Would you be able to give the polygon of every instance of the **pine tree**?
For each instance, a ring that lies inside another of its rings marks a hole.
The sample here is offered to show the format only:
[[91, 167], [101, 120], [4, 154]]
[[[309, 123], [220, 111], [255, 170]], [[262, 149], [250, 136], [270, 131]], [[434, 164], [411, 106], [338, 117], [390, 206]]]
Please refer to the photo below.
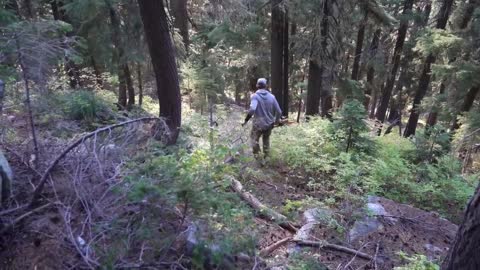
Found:
[[175, 144], [177, 140], [181, 123], [181, 101], [179, 84], [177, 68], [175, 60], [175, 53], [171, 39], [168, 25], [167, 16], [165, 12], [163, 1], [151, 0], [139, 0], [140, 11], [144, 27], [145, 34], [149, 49], [154, 71], [157, 84], [157, 93], [160, 104], [160, 117], [164, 117], [170, 131], [167, 141], [168, 144]]
[[[407, 125], [404, 132], [404, 137], [409, 137], [415, 134], [419, 117], [419, 106], [425, 95], [427, 93], [430, 82], [431, 76], [431, 66], [436, 60], [436, 56], [430, 53], [425, 60], [423, 66], [423, 70], [420, 77], [418, 87], [415, 94], [410, 115]], [[436, 26], [437, 29], [445, 29], [452, 9], [453, 0], [446, 0], [442, 2], [442, 5], [439, 11], [439, 15]]]
[[[392, 67], [388, 77], [380, 99], [380, 104], [376, 112], [376, 118], [379, 122], [383, 123], [385, 119], [386, 113], [389, 105], [392, 92], [396, 78], [399, 67], [403, 49], [404, 44], [407, 33], [409, 21], [404, 17], [400, 24], [398, 31], [397, 38], [393, 55], [392, 60]], [[403, 10], [403, 16], [408, 15], [411, 11], [413, 6], [414, 0], [405, 0]]]
[[480, 242], [480, 184], [477, 188], [476, 192], [467, 205], [463, 221], [458, 230], [453, 244], [449, 251], [449, 253], [442, 266], [442, 270], [455, 270], [459, 269], [466, 270], [473, 270], [480, 269], [480, 250], [480, 245], [477, 244]]

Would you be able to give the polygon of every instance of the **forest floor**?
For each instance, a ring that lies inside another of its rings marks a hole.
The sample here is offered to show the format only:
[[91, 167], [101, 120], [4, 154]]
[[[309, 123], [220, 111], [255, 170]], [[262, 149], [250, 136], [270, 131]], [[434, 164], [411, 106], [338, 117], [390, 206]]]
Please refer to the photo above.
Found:
[[[346, 228], [345, 232], [341, 232], [325, 224], [318, 224], [310, 236], [313, 241], [326, 241], [336, 244], [343, 245], [368, 254], [378, 259], [378, 266], [373, 262], [341, 252], [314, 248], [307, 248], [307, 252], [313, 257], [317, 258], [330, 269], [336, 269], [340, 265], [344, 266], [349, 263], [354, 269], [389, 269], [403, 264], [398, 252], [403, 252], [408, 255], [419, 254], [425, 255], [432, 260], [438, 260], [445, 256], [455, 236], [457, 226], [435, 213], [429, 212], [404, 204], [400, 204], [384, 198], [372, 197], [385, 208], [386, 214], [375, 219], [381, 223], [377, 228], [351, 241], [348, 233], [353, 228]], [[288, 172], [282, 172], [283, 168], [262, 168], [262, 179], [251, 178], [246, 185], [257, 198], [277, 211], [281, 212], [288, 200], [294, 200], [305, 199], [313, 193], [295, 184]], [[260, 250], [288, 237], [294, 237], [294, 234], [275, 224], [267, 223], [263, 220], [256, 219], [262, 234], [258, 244]], [[273, 264], [283, 264], [291, 254], [290, 246], [286, 245], [277, 249], [269, 256]], [[300, 225], [304, 224], [303, 219], [298, 217], [293, 222]], [[334, 212], [340, 209], [328, 209]], [[364, 209], [358, 209], [359, 214]]]
[[[318, 241], [326, 241], [330, 243], [344, 246], [371, 255], [375, 260], [366, 260], [351, 254], [324, 248], [300, 248], [291, 242], [280, 246], [264, 257], [268, 265], [281, 267], [298, 258], [309, 258], [321, 262], [329, 269], [390, 269], [403, 263], [399, 251], [409, 254], [423, 254], [434, 260], [444, 257], [456, 233], [456, 225], [442, 218], [438, 214], [421, 210], [408, 205], [398, 203], [384, 198], [370, 197], [369, 202], [383, 207], [384, 212], [378, 216], [367, 213], [364, 208], [351, 209], [351, 215], [339, 217], [336, 213], [345, 212], [345, 208], [352, 207], [347, 202], [336, 208], [315, 208], [328, 214], [327, 220], [318, 220], [307, 240]], [[75, 265], [75, 262], [65, 263], [64, 259], [71, 259], [72, 247], [65, 242], [58, 241], [58, 233], [63, 230], [64, 222], [57, 212], [53, 210], [45, 213], [28, 217], [16, 235], [5, 239], [11, 241], [8, 245], [4, 243], [0, 245], [0, 269], [9, 269], [63, 269], [62, 265]], [[325, 194], [306, 186], [302, 172], [295, 171], [280, 163], [269, 163], [263, 166], [254, 161], [247, 161], [243, 166], [240, 180], [246, 189], [267, 206], [280, 213], [286, 214], [298, 229], [306, 223], [302, 217], [304, 209], [296, 209], [290, 212], [285, 210], [289, 202], [312, 199], [321, 203]], [[243, 117], [243, 109], [235, 107], [217, 120], [220, 136], [233, 145], [248, 144], [249, 129], [240, 127]], [[296, 236], [291, 232], [284, 229], [277, 224], [257, 217], [255, 221], [258, 236], [257, 249], [262, 250], [283, 239]], [[16, 194], [17, 198], [26, 197], [31, 190], [32, 181], [38, 176], [24, 160], [9, 153], [9, 158], [17, 179], [21, 179], [22, 184], [17, 186]], [[14, 126], [17, 130], [17, 134], [24, 136], [26, 145], [29, 137], [26, 117], [22, 115], [15, 115]], [[369, 230], [352, 240], [352, 229], [356, 226]], [[65, 141], [50, 141], [51, 145], [44, 145], [52, 148], [64, 145]], [[77, 128], [74, 123], [63, 122], [71, 130]], [[244, 155], [251, 156], [250, 147]], [[374, 229], [368, 229], [373, 223]], [[299, 269], [311, 269], [307, 266]], [[333, 222], [339, 226], [331, 226]]]
[[[342, 245], [371, 255], [376, 261], [370, 261], [342, 252], [316, 248], [302, 248], [303, 255], [300, 254], [294, 244], [286, 244], [281, 246], [268, 255], [269, 265], [285, 265], [288, 260], [298, 256], [303, 257], [308, 256], [320, 261], [329, 269], [392, 269], [405, 263], [399, 251], [409, 256], [416, 254], [421, 254], [434, 261], [441, 261], [454, 239], [458, 226], [441, 217], [437, 213], [425, 211], [406, 204], [401, 204], [385, 198], [370, 196], [367, 202], [382, 206], [384, 212], [377, 216], [373, 216], [364, 209], [353, 209], [350, 217], [343, 221], [345, 227], [341, 231], [327, 223], [335, 222], [335, 213], [340, 212], [345, 209], [326, 208], [322, 210], [332, 213], [331, 220], [319, 220], [311, 234], [309, 240], [318, 241], [326, 241], [330, 243]], [[267, 163], [264, 167], [258, 162], [250, 162], [244, 166], [242, 176], [243, 186], [262, 202], [278, 212], [283, 213], [289, 202], [307, 200], [311, 198], [321, 202], [325, 195], [322, 191], [314, 190], [305, 184], [305, 175], [301, 172], [295, 171], [280, 163]], [[286, 238], [295, 237], [293, 233], [275, 224], [256, 218], [260, 234], [258, 249], [262, 250]], [[237, 108], [228, 117], [229, 121], [220, 125], [219, 129], [229, 130], [231, 137], [232, 123], [242, 123], [241, 108]], [[289, 216], [298, 227], [306, 223], [300, 212]], [[363, 233], [359, 236], [352, 240], [350, 234], [355, 226]], [[245, 130], [241, 130], [237, 137], [245, 137]], [[251, 156], [250, 148], [245, 154]], [[365, 228], [372, 225], [376, 228]], [[293, 123], [290, 128], [296, 128]], [[270, 139], [275, 140], [275, 134]], [[348, 203], [343, 205], [348, 208]]]

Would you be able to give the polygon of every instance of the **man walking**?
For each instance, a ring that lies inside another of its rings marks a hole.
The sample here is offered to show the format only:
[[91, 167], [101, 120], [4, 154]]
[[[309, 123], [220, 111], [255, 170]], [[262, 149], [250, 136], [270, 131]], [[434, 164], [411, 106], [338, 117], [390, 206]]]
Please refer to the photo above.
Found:
[[251, 135], [251, 141], [254, 155], [258, 160], [260, 149], [259, 140], [262, 136], [263, 150], [264, 156], [267, 157], [269, 153], [269, 138], [275, 123], [279, 123], [282, 112], [278, 103], [274, 95], [271, 94], [267, 89], [267, 80], [264, 78], [259, 78], [256, 86], [258, 90], [251, 96], [250, 108], [243, 124], [241, 125], [243, 126], [253, 117], [253, 123]]

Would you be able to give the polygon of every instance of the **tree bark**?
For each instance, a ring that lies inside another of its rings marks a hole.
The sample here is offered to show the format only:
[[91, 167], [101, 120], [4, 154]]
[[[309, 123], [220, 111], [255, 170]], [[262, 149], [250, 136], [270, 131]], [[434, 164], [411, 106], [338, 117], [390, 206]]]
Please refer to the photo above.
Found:
[[470, 0], [467, 4], [467, 6], [464, 14], [462, 18], [459, 23], [458, 28], [461, 29], [466, 29], [473, 16], [476, 6], [477, 8], [480, 4], [480, 2], [477, 1], [479, 0]]
[[[470, 88], [465, 97], [460, 111], [461, 114], [469, 111], [473, 105], [474, 101], [476, 97], [480, 91], [480, 86], [478, 86]], [[453, 132], [459, 128], [460, 126], [458, 116], [456, 116], [454, 120], [454, 122], [451, 128], [451, 132]]]
[[[69, 83], [70, 87], [74, 89], [78, 86], [82, 86], [80, 78], [80, 73], [76, 64], [72, 60], [65, 56], [65, 71], [69, 77]], [[63, 1], [55, 0], [51, 0], [50, 3], [54, 20], [58, 20], [66, 22], [71, 23], [69, 19], [62, 8], [64, 4]], [[70, 37], [74, 35], [73, 30], [66, 33], [66, 37]]]
[[118, 101], [119, 109], [122, 110], [127, 109], [127, 100], [128, 102], [127, 93], [127, 79], [125, 75], [125, 70], [123, 66], [123, 64], [121, 68], [120, 66], [118, 72], [119, 86]]
[[128, 110], [132, 109], [133, 105], [135, 104], [135, 93], [134, 89], [133, 82], [131, 75], [130, 69], [127, 63], [123, 65], [123, 66], [126, 82], [126, 86], [128, 95], [127, 108]]
[[[436, 57], [432, 54], [427, 56], [427, 57], [423, 66], [422, 74], [420, 78], [419, 85], [417, 90], [413, 101], [412, 108], [409, 119], [404, 132], [404, 137], [409, 137], [415, 134], [418, 121], [419, 117], [419, 107], [426, 93], [427, 93], [430, 82], [431, 76], [431, 65], [436, 61]], [[436, 26], [437, 29], [445, 29], [447, 23], [451, 12], [452, 7], [454, 0], [444, 0], [440, 9]]]
[[143, 87], [142, 72], [140, 63], [138, 63], [137, 66], [137, 78], [138, 82], [139, 96], [139, 106], [141, 107], [143, 103]]
[[321, 70], [317, 62], [313, 60], [309, 60], [309, 70], [307, 90], [306, 113], [304, 113], [308, 116], [312, 116], [317, 115], [320, 113], [319, 109], [320, 105], [321, 83], [321, 79], [322, 75]]
[[114, 47], [112, 51], [112, 62], [117, 72], [119, 83], [118, 103], [121, 108], [126, 108], [127, 104], [127, 96], [126, 79], [124, 69], [121, 64], [124, 59], [124, 50], [121, 37], [121, 33], [120, 22], [116, 11], [111, 1], [112, 0], [104, 0], [105, 3], [108, 10], [111, 23], [112, 31], [111, 36], [112, 42]]
[[[92, 68], [93, 68], [96, 79], [96, 82], [99, 87], [103, 87], [103, 80], [102, 80], [100, 68], [98, 66], [93, 55], [90, 56], [90, 61]], [[90, 53], [92, 53], [91, 51]]]
[[[374, 80], [375, 70], [372, 64], [369, 64], [368, 70], [367, 73], [367, 85], [365, 90], [365, 94], [364, 105], [367, 112], [371, 98], [372, 92], [372, 90], [374, 86]], [[369, 55], [370, 59], [374, 59], [373, 58], [376, 54], [378, 48], [381, 32], [381, 28], [380, 28], [375, 31], [375, 32], [373, 36], [372, 41], [369, 48]]]
[[[438, 104], [434, 104], [434, 105], [431, 112], [428, 115], [426, 123], [426, 128], [429, 128], [434, 126], [435, 125], [436, 125], [438, 118], [438, 112], [439, 108]], [[442, 95], [445, 93], [445, 89], [446, 87], [444, 83], [442, 82], [440, 85], [440, 89], [439, 94]]]
[[375, 114], [376, 110], [379, 91], [374, 88], [373, 90], [371, 103], [370, 106], [369, 118], [372, 119], [376, 118], [375, 117]]
[[271, 89], [272, 93], [276, 98], [282, 110], [282, 112], [285, 111], [284, 105], [283, 92], [284, 77], [283, 70], [284, 37], [284, 12], [281, 6], [282, 0], [272, 0], [271, 31]]
[[163, 1], [151, 0], [138, 0], [145, 33], [151, 57], [157, 84], [157, 93], [160, 103], [160, 117], [164, 117], [170, 130], [170, 135], [167, 144], [175, 144], [178, 137], [181, 122], [181, 100], [178, 73], [174, 53], [174, 49], [170, 35], [167, 18], [164, 8]]
[[[475, 1], [477, 0], [470, 0], [460, 22], [457, 26], [459, 30], [464, 30], [467, 28], [468, 24], [472, 18], [473, 12], [475, 9]], [[437, 123], [438, 109], [438, 105], [434, 103], [434, 106], [429, 114], [427, 118], [427, 123], [426, 128], [433, 126]], [[444, 81], [442, 81], [440, 87], [440, 94], [444, 93], [446, 87]], [[452, 127], [452, 128], [458, 125], [457, 119], [455, 115], [455, 118], [454, 123]], [[455, 61], [455, 58], [449, 60], [449, 64], [450, 64]], [[456, 129], [452, 129], [452, 131], [454, 130]], [[479, 4], [480, 6], [480, 1]], [[468, 92], [467, 95], [468, 97]], [[473, 104], [473, 99], [472, 102]]]
[[[331, 65], [327, 68], [325, 61], [322, 61], [320, 69], [320, 86], [321, 90], [320, 94], [321, 104], [321, 116], [329, 118], [331, 117], [331, 111], [333, 108], [333, 100], [332, 87], [333, 73], [332, 75], [333, 66]], [[324, 1], [323, 16], [321, 26], [321, 48], [324, 53], [326, 53], [328, 49], [329, 22], [329, 18], [331, 15], [330, 8], [330, 4], [328, 0]]]
[[288, 10], [285, 10], [284, 14], [283, 41], [283, 69], [282, 76], [283, 74], [282, 95], [282, 99], [283, 103], [282, 110], [282, 115], [288, 118], [289, 110], [289, 88], [288, 84], [289, 80], [289, 60], [290, 56], [289, 51], [289, 29]]
[[[382, 123], [385, 121], [386, 112], [388, 108], [394, 85], [399, 67], [404, 44], [408, 28], [408, 20], [403, 19], [400, 24], [393, 56], [392, 59], [392, 68], [388, 76], [387, 81], [381, 96], [380, 100], [380, 104], [376, 112], [376, 117], [379, 122]], [[411, 12], [413, 6], [414, 0], [406, 0], [404, 4], [403, 11], [403, 15], [406, 15]], [[381, 126], [380, 129], [381, 132]]]
[[450, 249], [449, 253], [442, 265], [442, 270], [456, 270], [460, 269], [465, 270], [475, 270], [480, 269], [480, 223], [480, 184], [477, 188], [476, 192], [469, 202], [466, 209], [463, 221], [458, 230], [456, 236], [454, 243]]
[[188, 49], [190, 41], [189, 42], [188, 23], [187, 0], [172, 0], [174, 1], [170, 1], [171, 9], [173, 14], [174, 20], [174, 27], [178, 29], [179, 29], [186, 51], [188, 54]]
[[360, 62], [362, 54], [364, 37], [365, 35], [365, 31], [368, 19], [368, 11], [365, 11], [365, 16], [359, 27], [359, 29], [357, 35], [356, 47], [355, 52], [354, 63], [353, 63], [351, 79], [354, 80], [358, 81], [359, 73]]
[[7, 0], [7, 2], [5, 4], [5, 9], [7, 10], [11, 10], [16, 17], [20, 17], [20, 10], [18, 4], [16, 0]]
[[23, 2], [26, 14], [27, 19], [34, 19], [35, 15], [33, 5], [32, 0], [24, 0]]

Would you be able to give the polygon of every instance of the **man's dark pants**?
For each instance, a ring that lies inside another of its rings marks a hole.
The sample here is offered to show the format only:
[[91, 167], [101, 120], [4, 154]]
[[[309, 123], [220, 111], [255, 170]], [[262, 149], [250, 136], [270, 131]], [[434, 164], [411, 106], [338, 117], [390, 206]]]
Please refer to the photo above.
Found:
[[251, 140], [253, 151], [255, 158], [259, 158], [260, 146], [259, 141], [261, 137], [262, 139], [264, 156], [267, 157], [269, 153], [270, 143], [270, 137], [273, 127], [274, 126], [267, 128], [260, 128], [254, 124], [252, 128], [251, 135]]

